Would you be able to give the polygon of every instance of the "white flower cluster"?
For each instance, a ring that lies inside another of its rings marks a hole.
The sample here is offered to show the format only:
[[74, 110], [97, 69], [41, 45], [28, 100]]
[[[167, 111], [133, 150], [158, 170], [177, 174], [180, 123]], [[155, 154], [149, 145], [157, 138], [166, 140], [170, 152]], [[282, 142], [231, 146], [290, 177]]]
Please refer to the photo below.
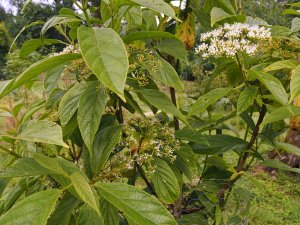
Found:
[[60, 52], [53, 53], [53, 56], [61, 55], [61, 54], [76, 53], [80, 53], [78, 45], [68, 45]]
[[249, 55], [254, 55], [259, 48], [259, 44], [264, 40], [268, 40], [271, 36], [270, 28], [266, 28], [262, 26], [245, 24], [239, 23], [233, 24], [227, 24], [209, 32], [202, 34], [200, 39], [201, 43], [196, 49], [196, 53], [201, 54], [204, 58], [212, 56], [224, 56], [231, 57], [235, 56], [239, 52], [245, 52]]

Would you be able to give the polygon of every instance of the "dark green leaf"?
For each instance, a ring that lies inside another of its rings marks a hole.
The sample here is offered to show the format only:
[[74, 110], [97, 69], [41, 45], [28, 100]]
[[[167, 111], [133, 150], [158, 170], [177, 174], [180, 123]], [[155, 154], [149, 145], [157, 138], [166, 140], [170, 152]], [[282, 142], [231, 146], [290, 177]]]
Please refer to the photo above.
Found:
[[300, 106], [284, 106], [279, 108], [278, 108], [274, 110], [269, 114], [266, 116], [263, 122], [263, 125], [270, 123], [271, 123], [288, 118], [290, 118], [294, 116], [299, 116], [300, 114]]
[[255, 99], [258, 91], [258, 88], [253, 86], [249, 86], [251, 87], [247, 87], [240, 95], [238, 99], [237, 108], [237, 114], [239, 114], [243, 112], [248, 109], [251, 105], [253, 105]]

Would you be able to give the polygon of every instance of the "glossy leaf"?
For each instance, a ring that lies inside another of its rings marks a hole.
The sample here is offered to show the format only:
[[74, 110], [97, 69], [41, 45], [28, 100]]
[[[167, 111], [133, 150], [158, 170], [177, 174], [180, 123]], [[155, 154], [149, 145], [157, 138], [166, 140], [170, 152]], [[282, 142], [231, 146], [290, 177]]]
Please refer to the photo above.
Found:
[[199, 97], [196, 102], [192, 105], [188, 114], [189, 116], [199, 114], [205, 111], [208, 107], [209, 106], [213, 104], [223, 97], [227, 95], [231, 90], [231, 88], [216, 88], [207, 93], [202, 96]]
[[35, 78], [42, 73], [60, 65], [62, 65], [74, 60], [81, 58], [81, 54], [77, 54], [73, 53], [75, 54], [63, 54], [46, 58], [39, 61], [33, 64], [17, 77], [11, 90], [19, 87], [24, 84], [24, 83], [29, 82], [34, 78]]
[[67, 92], [62, 98], [59, 105], [58, 111], [60, 120], [62, 125], [65, 126], [70, 120], [76, 111], [78, 107], [79, 103], [80, 96], [85, 89], [85, 88], [87, 84], [83, 83], [77, 83], [72, 87], [67, 91]]
[[299, 116], [300, 114], [300, 106], [284, 106], [279, 108], [278, 108], [274, 110], [269, 114], [266, 116], [263, 122], [263, 125], [270, 123], [277, 122], [275, 121], [283, 120], [287, 118], [290, 118], [295, 116]]
[[153, 161], [154, 167], [155, 165], [155, 170], [152, 174], [151, 179], [154, 186], [155, 191], [160, 199], [164, 202], [169, 203], [174, 203], [178, 198], [180, 194], [180, 190], [178, 182], [176, 177], [172, 170], [169, 166], [164, 160], [157, 158]]
[[89, 82], [86, 88], [81, 95], [79, 100], [78, 113], [77, 115], [78, 125], [83, 139], [91, 154], [92, 152], [92, 147], [95, 136], [96, 133], [100, 124], [101, 119], [103, 112], [104, 114], [106, 104], [108, 99], [105, 88], [98, 87], [99, 83], [98, 81]]
[[18, 135], [16, 138], [19, 139], [32, 142], [38, 142], [47, 144], [51, 144], [58, 145], [68, 148], [68, 145], [65, 144], [62, 139], [62, 131], [59, 125], [53, 122], [44, 120], [40, 120], [42, 121], [37, 121], [29, 125], [23, 130]]
[[238, 99], [237, 108], [237, 114], [239, 114], [243, 112], [248, 109], [251, 105], [253, 105], [255, 99], [257, 95], [258, 89], [257, 87], [251, 86], [249, 87], [247, 87], [240, 95]]
[[108, 126], [103, 129], [99, 131], [96, 135], [93, 145], [92, 152], [90, 159], [91, 168], [94, 174], [98, 173], [102, 170], [106, 163], [115, 145], [116, 145], [120, 138], [122, 129], [121, 126]]
[[124, 213], [126, 217], [130, 218], [133, 221], [138, 224], [149, 225], [165, 224], [168, 225], [176, 225], [177, 223], [167, 209], [154, 197], [145, 192], [138, 188], [127, 184], [121, 183], [97, 183], [96, 187], [98, 190], [100, 195], [113, 205]]
[[15, 205], [8, 211], [0, 217], [0, 225], [16, 225], [20, 224], [25, 225], [45, 225], [49, 216], [53, 210], [60, 195], [61, 191], [57, 189], [48, 190], [36, 193], [22, 200]]
[[290, 91], [291, 93], [290, 102], [294, 100], [296, 97], [300, 95], [300, 65], [298, 65], [292, 72], [292, 74], [290, 84]]
[[82, 25], [78, 30], [78, 39], [80, 48], [84, 59], [88, 66], [102, 83], [108, 87], [111, 90], [117, 94], [124, 100], [123, 92], [125, 85], [129, 64], [126, 50], [122, 40], [118, 34], [113, 30], [109, 28], [88, 28]]
[[162, 0], [150, 0], [152, 1], [146, 0], [130, 0], [133, 2], [144, 7], [148, 8], [152, 10], [170, 17], [175, 18], [175, 13], [173, 9], [169, 4]]

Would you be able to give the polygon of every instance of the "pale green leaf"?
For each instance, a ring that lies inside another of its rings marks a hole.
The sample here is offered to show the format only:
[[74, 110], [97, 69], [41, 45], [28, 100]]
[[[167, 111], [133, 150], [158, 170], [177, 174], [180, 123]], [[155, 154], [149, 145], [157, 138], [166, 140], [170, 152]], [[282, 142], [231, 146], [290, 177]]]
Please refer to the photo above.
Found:
[[295, 69], [295, 68], [298, 64], [298, 62], [294, 60], [285, 60], [281, 61], [277, 61], [271, 64], [266, 67], [265, 67], [263, 71], [266, 72], [274, 71], [284, 69]]
[[47, 220], [53, 210], [60, 195], [61, 191], [57, 189], [48, 190], [36, 193], [22, 200], [15, 205], [8, 211], [0, 217], [0, 224], [3, 225], [45, 225], [47, 222]]
[[164, 39], [156, 45], [154, 47], [161, 52], [172, 56], [186, 63], [188, 63], [187, 54], [185, 47], [182, 41], [176, 38], [171, 38], [173, 39]]
[[118, 34], [113, 30], [109, 28], [88, 28], [82, 25], [78, 30], [78, 39], [80, 48], [84, 59], [88, 66], [101, 82], [114, 92], [124, 99], [123, 92], [125, 85], [129, 64], [126, 50], [122, 40]]
[[300, 65], [298, 65], [292, 72], [292, 74], [290, 84], [290, 89], [291, 95], [290, 100], [289, 102], [293, 101], [296, 97], [300, 95]]
[[56, 158], [52, 158], [45, 155], [36, 153], [35, 155], [34, 153], [34, 158], [36, 162], [37, 162], [42, 166], [47, 169], [54, 172], [55, 174], [66, 175], [68, 174], [63, 170], [63, 169], [59, 163]]
[[175, 18], [175, 13], [173, 9], [169, 4], [162, 0], [130, 0], [133, 2], [144, 7], [148, 8], [152, 10], [170, 17]]
[[158, 158], [154, 158], [156, 159], [152, 162], [155, 168], [154, 172], [152, 174], [151, 179], [154, 186], [155, 191], [160, 199], [164, 202], [167, 203], [174, 203], [178, 198], [180, 194], [180, 190], [178, 182], [176, 177], [169, 165], [163, 160]]
[[284, 163], [277, 160], [272, 160], [272, 159], [270, 160], [266, 160], [261, 163], [263, 165], [268, 167], [280, 169], [281, 170], [293, 172], [300, 173], [300, 169], [298, 168], [293, 168], [286, 164], [284, 164]]
[[298, 156], [300, 156], [300, 148], [294, 145], [287, 143], [281, 142], [277, 142], [276, 144], [279, 149], [282, 150], [286, 151], [286, 152], [294, 154]]
[[279, 108], [278, 108], [274, 110], [269, 114], [266, 116], [262, 124], [264, 125], [270, 123], [277, 122], [275, 121], [283, 120], [287, 118], [290, 118], [295, 116], [299, 116], [300, 114], [300, 106], [284, 106]]
[[33, 64], [17, 77], [11, 90], [19, 87], [25, 83], [28, 82], [32, 82], [32, 79], [35, 78], [42, 73], [54, 68], [60, 65], [62, 65], [74, 60], [81, 58], [81, 56], [82, 55], [73, 53], [74, 54], [63, 54], [45, 58]]
[[65, 68], [64, 64], [54, 68], [46, 72], [48, 73], [45, 74], [44, 85], [44, 90], [48, 93], [52, 91], [56, 86], [57, 88], [57, 82], [58, 80], [61, 76], [62, 75]]
[[92, 152], [92, 147], [95, 136], [96, 133], [100, 124], [101, 118], [105, 110], [106, 102], [107, 104], [108, 99], [105, 88], [98, 87], [99, 83], [98, 81], [89, 82], [86, 88], [81, 95], [79, 100], [78, 113], [77, 115], [78, 125], [83, 139], [91, 154]]
[[104, 224], [114, 225], [119, 225], [119, 221], [120, 219], [118, 209], [116, 208], [102, 197], [101, 197], [99, 201], [100, 207], [100, 211], [102, 215], [104, 220]]
[[26, 57], [30, 54], [36, 50], [40, 47], [44, 46], [45, 45], [50, 45], [59, 43], [63, 43], [59, 40], [51, 39], [31, 39], [25, 42], [24, 42], [21, 48], [19, 55], [21, 58], [25, 58]]
[[62, 24], [73, 22], [81, 22], [81, 19], [77, 18], [73, 16], [62, 15], [58, 15], [49, 19], [44, 25], [41, 30], [41, 35], [43, 36], [48, 29], [57, 25]]
[[29, 125], [17, 135], [16, 139], [19, 139], [32, 142], [38, 142], [47, 144], [51, 144], [58, 145], [68, 148], [68, 145], [65, 144], [62, 139], [62, 131], [59, 125], [53, 122], [49, 121], [41, 120], [42, 121], [37, 121]]
[[149, 225], [155, 225], [159, 224], [163, 225], [175, 225], [177, 224], [173, 217], [167, 209], [153, 196], [152, 196], [138, 188], [127, 184], [121, 183], [97, 183], [96, 187], [98, 190], [100, 195], [113, 205], [124, 213], [126, 217], [130, 218], [133, 221], [138, 224]]

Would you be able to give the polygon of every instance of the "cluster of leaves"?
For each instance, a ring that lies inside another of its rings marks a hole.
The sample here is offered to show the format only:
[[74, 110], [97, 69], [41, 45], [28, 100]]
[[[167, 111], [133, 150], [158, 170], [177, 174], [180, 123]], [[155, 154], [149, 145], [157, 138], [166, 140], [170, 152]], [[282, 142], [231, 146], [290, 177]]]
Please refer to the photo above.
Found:
[[[290, 151], [299, 152], [298, 148], [275, 141], [279, 130], [273, 125], [287, 118], [300, 114], [299, 107], [289, 105], [300, 93], [300, 65], [295, 59], [298, 49], [283, 47], [293, 43], [299, 43], [295, 32], [285, 27], [271, 27], [274, 43], [279, 43], [280, 47], [271, 47], [261, 50], [260, 54], [250, 58], [246, 53], [237, 54], [235, 58], [223, 58], [211, 59], [216, 67], [210, 79], [226, 73], [229, 81], [228, 86], [213, 89], [207, 88], [204, 94], [190, 104], [184, 109], [176, 105], [176, 90], [183, 91], [183, 86], [177, 73], [180, 61], [186, 62], [186, 50], [194, 45], [194, 19], [196, 15], [206, 18], [210, 29], [231, 22], [260, 22], [242, 15], [236, 1], [223, 0], [205, 1], [203, 8], [198, 0], [186, 1], [185, 10], [170, 5], [168, 1], [119, 0], [101, 1], [100, 9], [101, 15], [90, 13], [95, 9], [89, 7], [88, 0], [79, 2], [74, 1], [83, 13], [76, 12], [69, 8], [62, 8], [58, 15], [48, 20], [41, 29], [41, 38], [53, 27], [63, 36], [63, 40], [40, 38], [28, 40], [21, 48], [22, 55], [28, 58], [38, 47], [59, 43], [67, 45], [64, 51], [35, 62], [15, 78], [0, 83], [0, 96], [4, 101], [19, 92], [21, 87], [32, 87], [32, 82], [43, 86], [43, 98], [38, 98], [34, 101], [13, 102], [10, 107], [2, 107], [3, 114], [13, 120], [12, 128], [1, 135], [0, 188], [1, 193], [0, 212], [0, 224], [130, 224], [226, 224], [230, 219], [224, 215], [225, 202], [234, 184], [255, 159], [264, 160], [259, 151], [262, 144], [268, 144]], [[244, 138], [227, 134], [220, 134], [220, 128], [225, 127], [226, 121], [237, 116], [241, 117], [247, 125]], [[234, 110], [227, 115], [218, 116], [213, 110], [213, 106], [222, 98], [233, 93], [239, 97], [231, 102]], [[288, 70], [291, 77], [284, 83], [278, 79], [281, 70]], [[126, 172], [121, 160], [132, 160], [130, 171]], [[294, 170], [275, 161], [266, 161], [265, 164]], [[171, 99], [159, 89], [160, 85], [169, 86]], [[159, 122], [147, 122], [150, 114], [158, 114]], [[229, 153], [236, 157], [233, 163], [222, 156]], [[136, 114], [141, 118], [127, 120]], [[120, 166], [116, 177], [113, 173]], [[258, 116], [258, 121], [254, 120], [254, 114]], [[144, 108], [149, 110], [146, 114]]]

